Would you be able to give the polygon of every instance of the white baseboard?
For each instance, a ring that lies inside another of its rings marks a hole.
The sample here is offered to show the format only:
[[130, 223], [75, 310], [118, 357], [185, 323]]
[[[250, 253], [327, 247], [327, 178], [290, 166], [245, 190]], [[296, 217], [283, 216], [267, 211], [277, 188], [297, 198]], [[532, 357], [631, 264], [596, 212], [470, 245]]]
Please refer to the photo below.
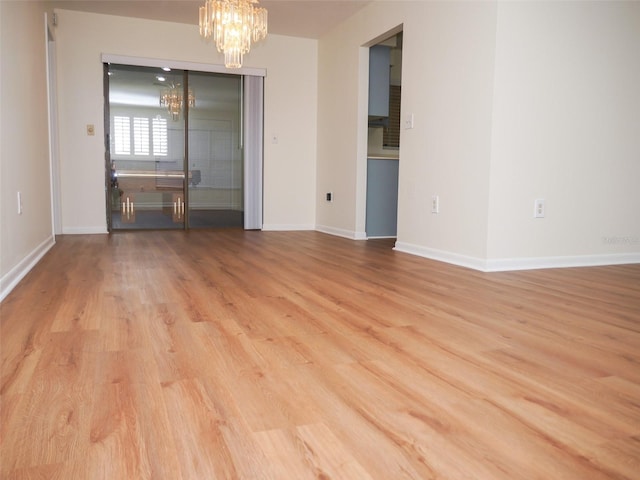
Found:
[[68, 234], [72, 235], [79, 234], [107, 234], [108, 232], [105, 226], [81, 227], [64, 227], [63, 225], [62, 232], [64, 234]]
[[486, 263], [484, 259], [459, 254], [416, 245], [404, 242], [397, 241], [395, 245], [394, 250], [448, 263], [473, 269], [483, 271], [485, 271]]
[[611, 254], [568, 256], [544, 257], [520, 258], [494, 259], [487, 259], [486, 264], [485, 271], [489, 272], [555, 268], [581, 267], [613, 265], [630, 264], [640, 263], [640, 253], [630, 253], [626, 254]]
[[465, 267], [485, 272], [512, 271], [538, 269], [615, 265], [640, 263], [640, 253], [565, 256], [543, 257], [531, 257], [496, 259], [482, 259], [415, 245], [397, 241], [394, 250]]
[[315, 230], [314, 225], [310, 224], [263, 224], [262, 231], [304, 231]]
[[0, 301], [4, 300], [4, 299], [31, 270], [40, 260], [55, 244], [55, 238], [50, 236], [22, 259], [19, 263], [0, 279]]
[[367, 240], [366, 232], [360, 232], [343, 229], [321, 225], [316, 225], [314, 230], [332, 235], [351, 239], [356, 240]]

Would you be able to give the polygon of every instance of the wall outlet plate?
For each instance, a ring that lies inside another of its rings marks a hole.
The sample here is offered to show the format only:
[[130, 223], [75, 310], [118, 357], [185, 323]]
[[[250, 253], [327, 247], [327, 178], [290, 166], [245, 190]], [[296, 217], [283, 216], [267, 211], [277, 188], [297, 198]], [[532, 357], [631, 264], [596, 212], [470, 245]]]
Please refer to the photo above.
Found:
[[536, 199], [534, 202], [534, 218], [544, 218], [545, 216], [545, 200], [543, 199]]

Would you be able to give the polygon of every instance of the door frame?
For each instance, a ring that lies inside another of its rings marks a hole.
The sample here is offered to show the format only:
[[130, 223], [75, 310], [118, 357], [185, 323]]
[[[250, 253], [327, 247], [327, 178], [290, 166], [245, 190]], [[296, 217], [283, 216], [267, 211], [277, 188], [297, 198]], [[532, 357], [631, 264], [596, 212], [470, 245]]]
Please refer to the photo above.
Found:
[[[240, 84], [242, 89], [240, 114], [241, 142], [246, 143], [245, 148], [251, 150], [251, 159], [248, 165], [246, 151], [244, 157], [245, 177], [243, 181], [245, 204], [245, 229], [261, 229], [263, 214], [263, 161], [264, 123], [263, 119], [264, 85], [263, 77], [266, 77], [266, 69], [260, 68], [243, 67], [234, 70], [233, 74], [241, 77]], [[107, 229], [111, 233], [110, 204], [111, 199], [110, 176], [111, 165], [110, 152], [110, 125], [108, 67], [110, 63], [137, 67], [168, 68], [172, 70], [182, 70], [184, 74], [183, 84], [185, 99], [188, 91], [188, 73], [195, 72], [230, 74], [229, 70], [222, 65], [128, 56], [103, 53], [101, 59], [104, 66], [105, 138], [105, 177], [106, 199]], [[189, 170], [188, 147], [188, 104], [185, 108], [184, 197], [188, 206], [188, 174]], [[261, 177], [247, 181], [246, 168], [249, 168]], [[249, 127], [259, 126], [261, 130], [260, 135], [246, 136], [248, 131], [252, 131]], [[254, 206], [260, 210], [248, 217], [247, 212], [247, 203]], [[246, 82], [252, 77], [259, 77], [259, 86]], [[184, 230], [189, 229], [188, 215], [185, 215]], [[251, 108], [259, 108], [257, 115], [250, 115]], [[256, 191], [247, 192], [248, 185], [255, 187]], [[244, 95], [247, 91], [251, 93], [246, 100]]]
[[[368, 239], [366, 226], [367, 212], [368, 150], [369, 76], [369, 54], [370, 48], [403, 32], [404, 24], [400, 24], [379, 35], [359, 48], [359, 91], [364, 94], [360, 96], [359, 109], [359, 133], [358, 140], [359, 152], [357, 166], [357, 184], [356, 199], [356, 230], [357, 239]], [[399, 202], [400, 186], [399, 182], [397, 198]]]
[[[58, 116], [57, 89], [57, 60], [55, 46], [55, 37], [52, 29], [49, 23], [49, 15], [45, 12], [45, 31], [47, 86], [48, 106], [49, 155], [50, 171], [51, 220], [52, 224], [52, 233], [54, 237], [63, 233], [61, 207], [60, 163], [59, 152]], [[53, 21], [55, 26], [55, 15], [54, 13]]]

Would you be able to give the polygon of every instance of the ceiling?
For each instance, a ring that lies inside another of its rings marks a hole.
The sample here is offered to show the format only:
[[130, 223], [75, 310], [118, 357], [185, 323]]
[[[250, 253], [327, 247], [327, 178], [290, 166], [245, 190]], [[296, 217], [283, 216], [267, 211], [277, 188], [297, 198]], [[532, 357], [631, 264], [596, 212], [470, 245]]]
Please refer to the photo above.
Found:
[[[335, 26], [372, 1], [370, 0], [261, 0], [260, 5], [268, 10], [269, 33], [283, 35], [311, 38], [319, 38]], [[88, 12], [175, 22], [198, 25], [198, 8], [205, 0], [47, 0], [57, 8]]]

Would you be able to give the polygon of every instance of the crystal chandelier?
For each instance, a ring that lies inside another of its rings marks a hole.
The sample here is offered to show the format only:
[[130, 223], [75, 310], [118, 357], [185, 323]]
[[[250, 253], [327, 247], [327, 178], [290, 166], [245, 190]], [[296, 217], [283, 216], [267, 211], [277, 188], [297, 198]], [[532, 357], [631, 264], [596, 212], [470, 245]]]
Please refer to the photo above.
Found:
[[[177, 121], [184, 105], [183, 88], [179, 85], [172, 85], [161, 92], [160, 97], [160, 105], [167, 107], [168, 111], [171, 116], [173, 121]], [[195, 107], [195, 96], [192, 89], [189, 88], [187, 101], [190, 108]]]
[[256, 42], [266, 37], [267, 33], [267, 9], [258, 6], [258, 0], [206, 0], [204, 5], [199, 8], [199, 24], [201, 37], [207, 39], [214, 38], [218, 52], [223, 52], [225, 57], [225, 67], [230, 68], [238, 68], [242, 66], [243, 54], [250, 52], [251, 42]]

